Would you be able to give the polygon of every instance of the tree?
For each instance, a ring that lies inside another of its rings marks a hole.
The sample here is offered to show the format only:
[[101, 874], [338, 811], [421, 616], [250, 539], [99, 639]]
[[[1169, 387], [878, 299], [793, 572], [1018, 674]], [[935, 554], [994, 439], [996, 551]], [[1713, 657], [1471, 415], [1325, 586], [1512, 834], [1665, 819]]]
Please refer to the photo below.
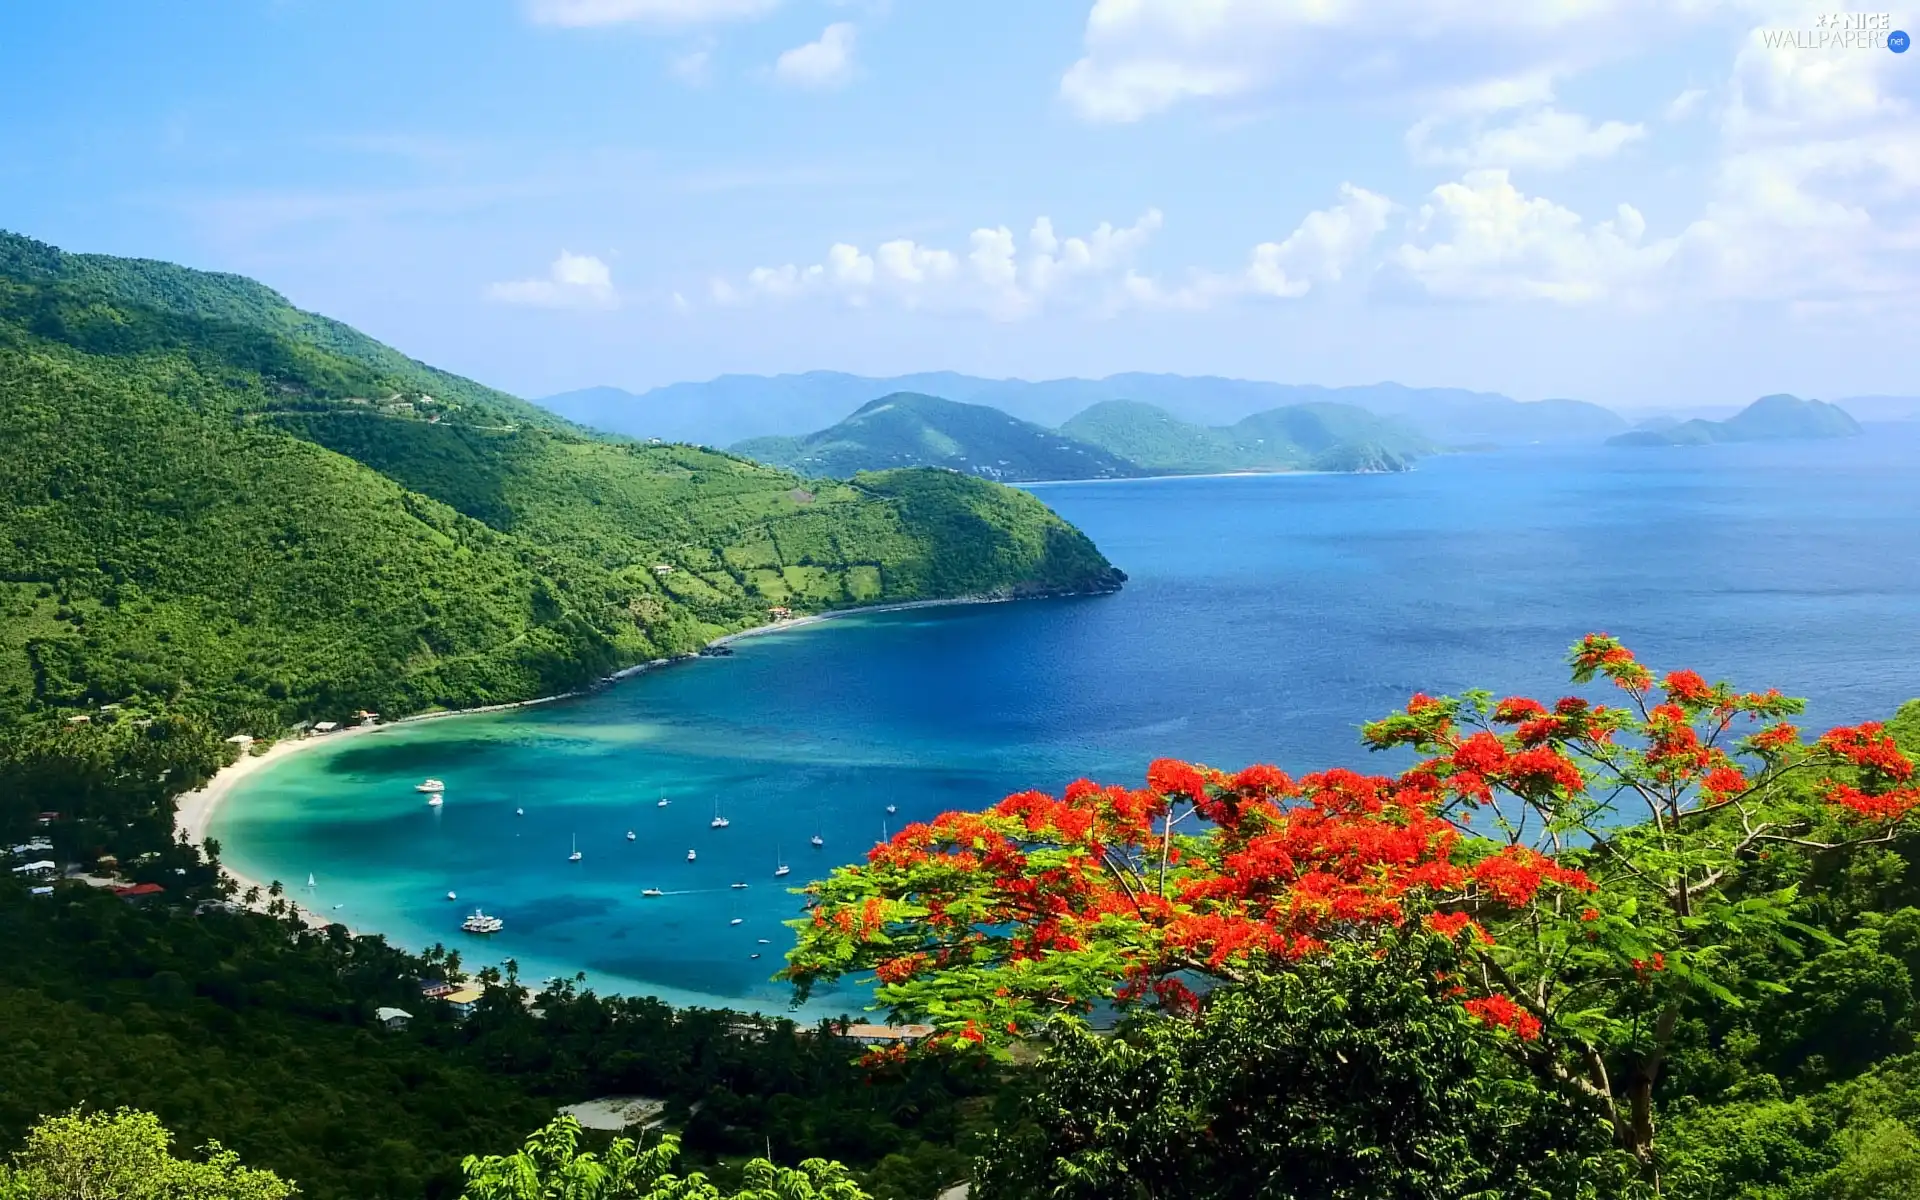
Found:
[[1813, 862], [1900, 835], [1920, 801], [1912, 764], [1877, 723], [1837, 728], [1808, 743], [1786, 719], [1803, 705], [1776, 692], [1742, 693], [1684, 670], [1656, 679], [1619, 641], [1596, 633], [1571, 649], [1574, 682], [1611, 681], [1627, 698], [1617, 707], [1572, 695], [1549, 706], [1525, 697], [1413, 697], [1403, 710], [1363, 728], [1368, 746], [1418, 754], [1413, 766], [1391, 777], [1334, 768], [1295, 779], [1268, 765], [1228, 773], [1166, 759], [1151, 764], [1144, 790], [1075, 781], [1062, 795], [1016, 793], [984, 813], [952, 813], [905, 829], [858, 864], [815, 884], [786, 973], [803, 998], [815, 982], [871, 969], [882, 1005], [938, 1026], [937, 1044], [975, 1043], [996, 1051], [1026, 1033], [1108, 1002], [1194, 1014], [1213, 990], [1324, 958], [1334, 944], [1371, 944], [1415, 923], [1459, 949], [1458, 999], [1536, 1079], [1578, 1097], [1611, 1125], [1618, 1145], [1653, 1170], [1653, 1099], [1683, 1008], [1692, 1002], [1742, 1006], [1783, 986], [1743, 974], [1743, 951], [1820, 935], [1794, 920], [1795, 885]]
[[203, 1147], [204, 1161], [176, 1159], [169, 1151], [171, 1136], [153, 1114], [121, 1108], [113, 1113], [75, 1113], [47, 1119], [30, 1131], [24, 1148], [15, 1154], [12, 1168], [0, 1168], [0, 1200], [289, 1200], [297, 1190], [268, 1171], [247, 1168], [215, 1142]]
[[1092, 1200], [1178, 1196], [1201, 1200], [1314, 1200], [1337, 1195], [1389, 1200], [1487, 1195], [1613, 1196], [1621, 1165], [1602, 1122], [1504, 1060], [1488, 1032], [1445, 995], [1442, 979], [1457, 965], [1458, 954], [1439, 940], [1416, 935], [1392, 938], [1381, 955], [1358, 945], [1336, 946], [1309, 971], [1264, 976], [1220, 993], [1192, 1019], [1137, 1013], [1109, 1037], [1062, 1025], [980, 1163], [974, 1192], [984, 1200]]
[[468, 1182], [461, 1200], [869, 1200], [839, 1165], [818, 1159], [808, 1160], [796, 1168], [781, 1168], [761, 1158], [745, 1167], [745, 1189], [725, 1194], [699, 1174], [676, 1178], [669, 1170], [679, 1151], [678, 1139], [670, 1136], [644, 1149], [632, 1139], [616, 1138], [603, 1157], [579, 1149], [583, 1129], [571, 1116], [559, 1118], [530, 1136], [523, 1150], [509, 1156], [468, 1157], [462, 1164]]

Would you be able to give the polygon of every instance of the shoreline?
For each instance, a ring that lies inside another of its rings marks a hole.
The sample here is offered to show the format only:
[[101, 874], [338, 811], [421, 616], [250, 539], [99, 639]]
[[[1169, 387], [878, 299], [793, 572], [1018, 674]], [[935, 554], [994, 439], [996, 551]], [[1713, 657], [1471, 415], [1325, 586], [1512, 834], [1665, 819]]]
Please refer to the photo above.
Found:
[[[525, 708], [583, 697], [648, 671], [711, 656], [696, 652], [633, 664], [578, 689], [541, 697], [469, 708], [422, 712], [375, 724], [356, 725], [325, 734], [299, 734], [278, 739], [259, 755], [245, 749], [236, 761], [220, 769], [200, 788], [178, 795], [175, 804], [174, 827], [180, 838], [203, 848], [215, 812], [242, 780], [279, 761], [305, 750], [407, 724]], [[922, 600], [838, 609], [754, 626], [717, 637], [704, 644], [703, 651], [753, 637], [813, 626], [844, 617], [954, 606], [1005, 603], [1023, 599], [1056, 598], [1073, 593], [1053, 595], [1019, 596], [978, 596]], [[255, 886], [265, 893], [269, 883], [242, 874], [223, 860], [219, 869], [239, 885], [239, 894]], [[300, 916], [316, 928], [347, 922], [326, 920], [322, 914], [299, 908]], [[281, 881], [287, 900], [295, 903], [296, 888]], [[264, 912], [265, 898], [254, 909]], [[369, 932], [348, 927], [353, 934]]]

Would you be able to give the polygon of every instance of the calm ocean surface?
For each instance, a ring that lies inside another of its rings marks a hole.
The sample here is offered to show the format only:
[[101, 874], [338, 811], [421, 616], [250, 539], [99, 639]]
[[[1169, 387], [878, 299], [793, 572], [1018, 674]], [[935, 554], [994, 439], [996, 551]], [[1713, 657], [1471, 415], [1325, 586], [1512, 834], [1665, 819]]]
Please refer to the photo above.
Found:
[[[1355, 726], [1421, 691], [1565, 692], [1564, 649], [1591, 629], [1617, 633], [1652, 663], [1809, 697], [1811, 723], [1883, 716], [1920, 690], [1920, 426], [1881, 426], [1846, 442], [1646, 450], [1540, 449], [1432, 459], [1410, 475], [1253, 477], [1038, 486], [1035, 492], [1086, 531], [1133, 579], [1118, 596], [858, 616], [739, 643], [734, 657], [674, 665], [580, 701], [391, 729], [300, 754], [245, 781], [216, 815], [212, 831], [240, 871], [286, 882], [300, 904], [415, 948], [443, 941], [475, 966], [515, 956], [529, 979], [585, 971], [596, 988], [780, 1012], [788, 994], [774, 982], [798, 903], [785, 889], [861, 854], [890, 827], [1036, 785], [1053, 791], [1079, 775], [1136, 783], [1150, 758], [1170, 754], [1230, 767], [1261, 759], [1295, 770], [1366, 763]], [[490, 940], [457, 929], [476, 904], [507, 921]], [[412, 786], [429, 774], [447, 782], [445, 807], [430, 810]], [[861, 1007], [853, 988], [816, 999], [813, 1015]], [[732, 827], [710, 830], [717, 800]]]

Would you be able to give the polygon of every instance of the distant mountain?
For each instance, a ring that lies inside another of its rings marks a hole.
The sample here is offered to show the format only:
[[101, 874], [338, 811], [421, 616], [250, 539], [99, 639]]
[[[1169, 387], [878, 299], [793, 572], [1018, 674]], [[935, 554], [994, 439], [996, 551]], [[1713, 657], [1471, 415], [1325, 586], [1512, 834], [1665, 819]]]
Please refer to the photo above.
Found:
[[1185, 422], [1160, 407], [1135, 401], [1104, 401], [1089, 407], [1064, 424], [1060, 431], [1110, 452], [1150, 472], [1189, 473], [1220, 471], [1312, 469], [1353, 471], [1406, 469], [1412, 458], [1435, 451], [1433, 443], [1405, 425], [1349, 405], [1323, 403], [1288, 406], [1254, 414], [1230, 426], [1212, 427]]
[[1634, 446], [1693, 445], [1770, 440], [1797, 440], [1855, 436], [1863, 430], [1847, 411], [1835, 405], [1785, 394], [1764, 396], [1725, 421], [1693, 420], [1657, 427], [1644, 427], [1608, 439], [1609, 445]]
[[943, 467], [996, 480], [1018, 481], [1115, 478], [1142, 474], [1137, 466], [1102, 449], [982, 405], [961, 403], [923, 394], [897, 393], [869, 402], [835, 425], [805, 436], [757, 438], [734, 445], [734, 453], [809, 476], [845, 478], [859, 472], [918, 466]]
[[775, 376], [726, 375], [704, 383], [677, 383], [637, 395], [611, 387], [591, 388], [548, 397], [538, 403], [579, 424], [636, 436], [721, 446], [761, 436], [798, 436], [829, 426], [868, 401], [900, 392], [935, 395], [959, 402], [987, 405], [1037, 425], [1058, 426], [1096, 403], [1127, 399], [1159, 407], [1182, 421], [1207, 426], [1226, 426], [1258, 412], [1310, 403], [1350, 404], [1378, 415], [1398, 417], [1419, 433], [1445, 446], [1598, 440], [1627, 429], [1629, 423], [1606, 408], [1574, 400], [1521, 402], [1499, 394], [1444, 388], [1413, 388], [1394, 383], [1339, 388], [1160, 374], [1121, 374], [1102, 379], [994, 380], [943, 371], [876, 379], [829, 371]]

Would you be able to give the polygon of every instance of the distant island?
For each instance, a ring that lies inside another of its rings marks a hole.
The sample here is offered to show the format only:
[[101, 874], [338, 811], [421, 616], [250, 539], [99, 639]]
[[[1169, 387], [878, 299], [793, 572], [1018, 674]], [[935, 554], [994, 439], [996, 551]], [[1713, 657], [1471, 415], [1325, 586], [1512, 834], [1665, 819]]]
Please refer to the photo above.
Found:
[[1406, 424], [1348, 405], [1321, 403], [1288, 406], [1254, 414], [1230, 426], [1212, 427], [1186, 422], [1151, 404], [1118, 400], [1097, 402], [1054, 430], [992, 407], [915, 393], [896, 393], [871, 401], [831, 427], [804, 436], [753, 438], [730, 447], [733, 453], [810, 477], [848, 477], [860, 472], [930, 465], [1003, 482], [1109, 479], [1164, 475], [1311, 470], [1364, 473], [1406, 471], [1415, 458], [1439, 448]]
[[1804, 440], [1856, 436], [1863, 430], [1848, 412], [1834, 404], [1775, 393], [1758, 399], [1734, 416], [1722, 421], [1697, 419], [1680, 422], [1645, 426], [1607, 439], [1608, 446], [1691, 446], [1723, 443], [1780, 440]]
[[907, 393], [996, 408], [1012, 417], [1045, 428], [1058, 428], [1093, 406], [1114, 400], [1150, 405], [1185, 423], [1220, 429], [1275, 408], [1339, 404], [1400, 421], [1423, 438], [1450, 447], [1569, 442], [1595, 442], [1630, 428], [1627, 419], [1600, 405], [1569, 399], [1517, 400], [1501, 394], [1456, 388], [1412, 387], [1392, 382], [1336, 387], [1214, 377], [1126, 372], [1097, 379], [1070, 378], [1046, 380], [992, 379], [945, 371], [872, 378], [828, 370], [776, 376], [724, 375], [708, 381], [675, 383], [637, 394], [612, 387], [592, 387], [545, 397], [537, 403], [574, 422], [639, 437], [723, 447], [762, 437], [807, 437], [876, 399]]

